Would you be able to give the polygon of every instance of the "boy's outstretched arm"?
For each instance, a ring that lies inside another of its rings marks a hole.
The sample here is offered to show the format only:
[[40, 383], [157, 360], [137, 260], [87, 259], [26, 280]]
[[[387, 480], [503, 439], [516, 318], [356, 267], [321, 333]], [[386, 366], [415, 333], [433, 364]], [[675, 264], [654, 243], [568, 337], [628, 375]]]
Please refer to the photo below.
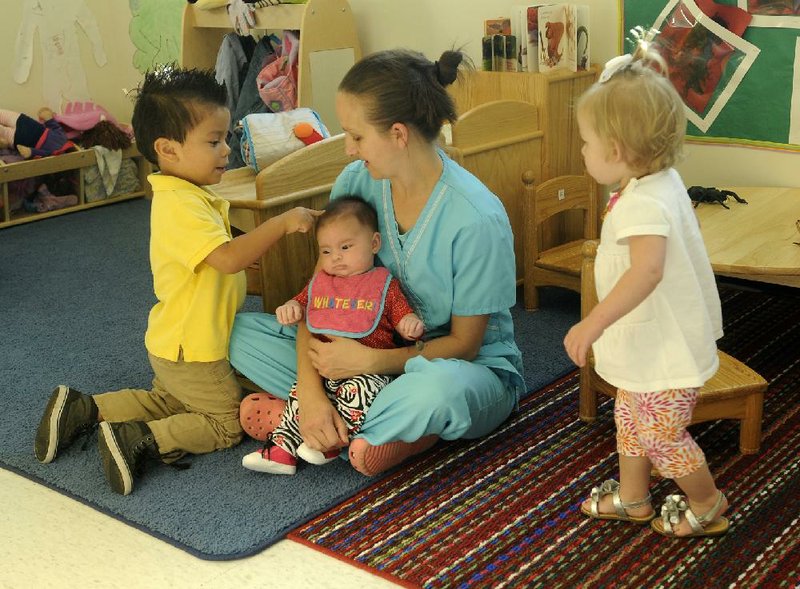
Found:
[[262, 256], [273, 244], [286, 235], [296, 232], [306, 233], [313, 228], [316, 218], [323, 212], [302, 207], [296, 207], [261, 224], [251, 231], [237, 237], [213, 250], [204, 260], [208, 265], [225, 274], [233, 274], [243, 270]]

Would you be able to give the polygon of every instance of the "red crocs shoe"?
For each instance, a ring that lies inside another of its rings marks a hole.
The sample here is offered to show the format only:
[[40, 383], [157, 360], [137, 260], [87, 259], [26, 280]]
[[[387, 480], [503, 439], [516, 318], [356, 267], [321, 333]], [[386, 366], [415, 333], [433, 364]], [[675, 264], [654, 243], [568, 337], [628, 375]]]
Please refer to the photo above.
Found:
[[279, 424], [286, 402], [265, 392], [248, 394], [240, 403], [240, 423], [245, 433], [256, 440], [266, 441], [268, 436]]
[[367, 476], [373, 476], [383, 472], [399, 464], [411, 456], [418, 454], [432, 447], [439, 439], [437, 435], [433, 434], [423, 437], [414, 442], [396, 441], [372, 447], [364, 438], [356, 438], [352, 440], [349, 449], [349, 459], [352, 466], [358, 471]]
[[275, 474], [290, 475], [294, 475], [296, 471], [297, 458], [281, 447], [274, 445], [270, 445], [258, 451], [247, 454], [242, 459], [242, 466], [251, 470]]

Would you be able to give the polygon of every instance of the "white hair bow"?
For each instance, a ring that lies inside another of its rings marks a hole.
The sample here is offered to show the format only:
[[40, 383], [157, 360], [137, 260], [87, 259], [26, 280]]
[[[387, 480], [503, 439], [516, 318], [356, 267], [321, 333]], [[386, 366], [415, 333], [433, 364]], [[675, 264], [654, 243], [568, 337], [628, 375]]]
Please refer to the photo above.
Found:
[[605, 64], [604, 69], [599, 78], [599, 83], [605, 83], [619, 71], [631, 64], [633, 60], [633, 56], [629, 54], [625, 54], [613, 58]]

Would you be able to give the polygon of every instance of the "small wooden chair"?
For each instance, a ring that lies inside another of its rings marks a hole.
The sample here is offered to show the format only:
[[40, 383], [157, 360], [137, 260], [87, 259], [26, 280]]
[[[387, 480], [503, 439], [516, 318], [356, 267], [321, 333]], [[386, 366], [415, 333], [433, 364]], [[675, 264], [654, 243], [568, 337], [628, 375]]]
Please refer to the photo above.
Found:
[[[742, 454], [756, 454], [760, 448], [763, 399], [768, 384], [764, 378], [743, 363], [719, 350], [719, 370], [700, 390], [691, 423], [722, 419], [736, 419], [740, 421], [740, 437], [739, 446]], [[587, 363], [580, 370], [579, 418], [587, 422], [595, 421], [597, 413], [597, 392], [614, 398], [617, 389], [602, 379], [594, 370], [594, 360], [590, 351]], [[587, 241], [583, 246], [583, 255], [581, 289], [581, 316], [585, 318], [598, 301], [595, 287], [594, 267], [597, 245], [597, 241]]]
[[[568, 175], [556, 177], [535, 185], [532, 172], [524, 172], [522, 179], [524, 186], [524, 231], [525, 251], [524, 302], [526, 310], [538, 309], [538, 286], [550, 285], [568, 288], [577, 292], [581, 291], [581, 247], [586, 239], [596, 239], [598, 235], [598, 215], [597, 208], [598, 190], [596, 182], [588, 175]], [[553, 241], [546, 234], [549, 220], [562, 213], [573, 210], [583, 210], [583, 226], [581, 238], [572, 240], [552, 246], [547, 246], [547, 241]]]

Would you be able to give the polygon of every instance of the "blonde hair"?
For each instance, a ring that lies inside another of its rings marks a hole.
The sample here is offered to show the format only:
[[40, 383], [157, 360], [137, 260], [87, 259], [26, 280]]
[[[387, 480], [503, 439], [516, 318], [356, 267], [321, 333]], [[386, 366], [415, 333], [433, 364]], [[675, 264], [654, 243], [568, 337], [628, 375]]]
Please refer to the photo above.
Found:
[[611, 147], [614, 142], [620, 147], [623, 159], [632, 169], [645, 174], [650, 174], [672, 167], [682, 156], [682, 150], [686, 129], [686, 119], [683, 102], [676, 90], [666, 75], [668, 70], [665, 61], [648, 40], [640, 39], [632, 55], [618, 63], [616, 71], [606, 71], [597, 82], [580, 97], [577, 103], [577, 111], [586, 115], [596, 134]]

